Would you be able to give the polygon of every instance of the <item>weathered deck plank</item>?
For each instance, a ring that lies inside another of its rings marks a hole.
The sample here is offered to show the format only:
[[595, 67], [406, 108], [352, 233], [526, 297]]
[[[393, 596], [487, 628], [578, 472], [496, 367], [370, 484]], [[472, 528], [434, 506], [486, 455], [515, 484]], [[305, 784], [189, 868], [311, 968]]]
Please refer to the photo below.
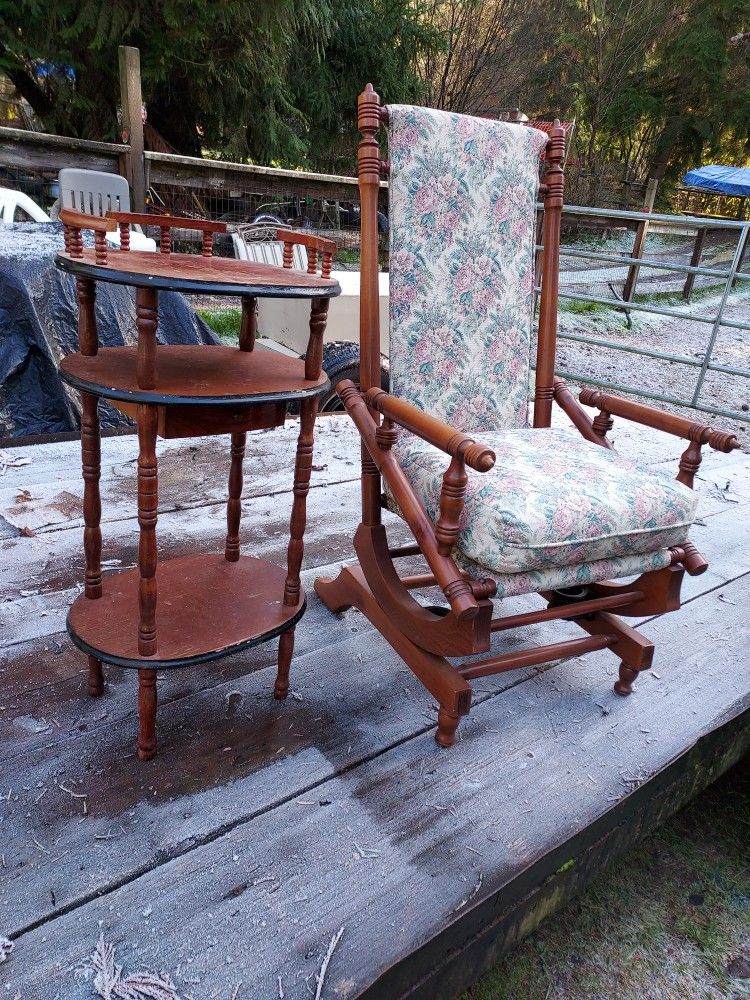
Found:
[[[32, 506], [36, 535], [19, 536], [23, 510], [0, 522], [0, 713], [0, 933], [20, 934], [12, 960], [0, 967], [0, 983], [28, 1000], [90, 996], [90, 988], [69, 970], [93, 948], [99, 921], [128, 969], [169, 969], [184, 995], [230, 997], [242, 979], [238, 999], [276, 996], [279, 974], [289, 1000], [310, 995], [303, 978], [316, 970], [333, 930], [347, 925], [328, 978], [330, 996], [450, 998], [460, 986], [463, 948], [476, 969], [534, 918], [513, 901], [521, 890], [549, 910], [554, 860], [594, 829], [602, 844], [625, 843], [620, 810], [635, 810], [642, 827], [679, 796], [637, 807], [627, 802], [669, 776], [704, 735], [749, 718], [745, 602], [750, 560], [750, 463], [747, 456], [707, 454], [698, 486], [702, 502], [693, 538], [712, 563], [706, 575], [684, 581], [685, 609], [643, 628], [658, 642], [654, 671], [638, 681], [638, 695], [623, 702], [610, 693], [617, 661], [606, 652], [567, 662], [550, 671], [521, 671], [480, 680], [471, 717], [462, 724], [463, 744], [443, 754], [431, 740], [435, 714], [423, 689], [361, 615], [331, 616], [314, 597], [298, 631], [290, 700], [283, 706], [270, 700], [276, 644], [259, 647], [204, 668], [167, 673], [160, 683], [160, 757], [146, 766], [132, 757], [135, 726], [132, 676], [112, 667], [104, 699], [85, 697], [82, 659], [60, 630], [82, 572], [80, 514], [70, 496], [79, 496], [78, 445], [71, 442], [32, 449], [34, 461], [0, 478], [5, 504]], [[170, 472], [158, 530], [163, 554], [217, 549], [224, 536], [226, 441], [167, 442], [163, 467]], [[304, 580], [307, 591], [323, 566], [351, 557], [351, 536], [358, 517], [358, 444], [345, 418], [332, 418], [318, 435], [319, 484], [310, 494]], [[250, 463], [242, 535], [248, 552], [284, 560], [296, 426], [286, 428], [280, 456], [261, 468]], [[133, 439], [107, 440], [105, 558], [132, 562], [138, 530], [133, 515]], [[629, 430], [617, 439], [622, 450], [656, 465], [680, 455], [682, 442]], [[578, 636], [576, 627], [557, 624], [494, 637], [497, 646]], [[560, 899], [600, 864], [603, 850], [591, 843], [577, 871], [559, 881]], [[724, 738], [714, 771], [740, 746], [747, 733], [737, 728]], [[42, 499], [15, 501], [24, 491]]]
[[[592, 655], [534, 676], [477, 706], [463, 726], [464, 741], [447, 754], [437, 749], [429, 732], [415, 735], [371, 759], [241, 823], [227, 833], [149, 871], [101, 899], [96, 899], [20, 937], [8, 973], [9, 989], [24, 987], [23, 998], [85, 997], [89, 988], [71, 973], [99, 932], [118, 944], [118, 959], [128, 968], [168, 969], [182, 990], [203, 997], [226, 995], [239, 982], [246, 984], [246, 996], [272, 996], [280, 974], [288, 998], [302, 998], [332, 933], [342, 924], [346, 931], [329, 970], [330, 996], [355, 997], [372, 987], [372, 996], [403, 996], [405, 983], [379, 991], [372, 985], [459, 920], [489, 899], [500, 905], [503, 890], [543, 856], [560, 865], [558, 850], [581, 831], [612, 813], [615, 805], [669, 766], [702, 736], [750, 709], [750, 684], [737, 674], [737, 649], [746, 648], [748, 628], [741, 581], [724, 588], [729, 601], [720, 602], [716, 592], [694, 602], [714, 630], [673, 630], [667, 618], [654, 621], [649, 632], [672, 647], [669, 669], [641, 679], [641, 696], [623, 701], [602, 693], [602, 664]], [[376, 699], [354, 704], [359, 725], [390, 726]], [[435, 965], [436, 955], [422, 952], [431, 965], [409, 962], [410, 984], [418, 983]], [[146, 808], [139, 788], [121, 813]], [[174, 803], [174, 825], [189, 829], [190, 821]], [[95, 761], [85, 783], [93, 782], [98, 767], [112, 767], [104, 756]], [[717, 645], [732, 629], [733, 644]], [[330, 716], [332, 725], [342, 718], [339, 709]], [[170, 791], [154, 786], [156, 799]], [[431, 996], [445, 996], [437, 982]]]

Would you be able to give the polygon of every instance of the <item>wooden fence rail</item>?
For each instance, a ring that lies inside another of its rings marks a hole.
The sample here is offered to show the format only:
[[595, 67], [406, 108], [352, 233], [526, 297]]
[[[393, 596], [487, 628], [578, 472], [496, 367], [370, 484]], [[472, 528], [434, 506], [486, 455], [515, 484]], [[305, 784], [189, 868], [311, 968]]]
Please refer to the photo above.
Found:
[[[253, 191], [271, 195], [279, 193], [309, 198], [350, 202], [358, 200], [357, 179], [353, 177], [322, 174], [147, 151], [145, 155], [146, 186], [165, 184], [191, 189], [213, 189], [217, 191]], [[126, 162], [130, 149], [127, 144], [106, 143], [4, 127], [0, 127], [0, 166], [55, 175], [61, 168], [70, 166], [126, 174]]]

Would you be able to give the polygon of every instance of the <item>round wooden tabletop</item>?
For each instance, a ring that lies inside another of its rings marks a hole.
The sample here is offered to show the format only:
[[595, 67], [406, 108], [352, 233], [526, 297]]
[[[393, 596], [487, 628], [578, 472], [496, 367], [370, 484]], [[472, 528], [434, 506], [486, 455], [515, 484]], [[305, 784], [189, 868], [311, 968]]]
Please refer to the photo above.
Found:
[[96, 355], [70, 354], [61, 360], [59, 370], [63, 381], [80, 390], [104, 398], [139, 403], [203, 406], [254, 404], [269, 402], [288, 402], [321, 394], [331, 385], [324, 370], [317, 379], [306, 380], [303, 360], [260, 349], [248, 352], [227, 346], [183, 345], [159, 345], [156, 355], [157, 387], [150, 389], [139, 388], [137, 376], [137, 349], [132, 346], [101, 348]]
[[69, 273], [110, 283], [163, 290], [220, 295], [313, 299], [337, 297], [341, 290], [337, 281], [309, 274], [304, 271], [267, 264], [221, 257], [206, 257], [191, 254], [127, 251], [107, 248], [107, 264], [96, 263], [94, 248], [84, 248], [82, 257], [74, 257], [66, 252], [59, 252], [55, 259], [56, 265]]

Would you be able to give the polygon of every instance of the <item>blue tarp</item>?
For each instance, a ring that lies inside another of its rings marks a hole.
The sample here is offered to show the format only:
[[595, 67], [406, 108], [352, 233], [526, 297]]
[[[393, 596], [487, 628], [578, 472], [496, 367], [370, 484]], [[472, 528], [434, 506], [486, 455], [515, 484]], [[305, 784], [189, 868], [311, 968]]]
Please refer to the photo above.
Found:
[[739, 168], [720, 165], [708, 165], [689, 171], [683, 178], [683, 182], [686, 186], [695, 187], [727, 195], [746, 197], [750, 196], [750, 168]]
[[[57, 368], [60, 358], [77, 349], [77, 307], [74, 278], [53, 265], [55, 253], [63, 248], [62, 224], [55, 222], [0, 225], [0, 438], [74, 431], [79, 427], [80, 394], [62, 384]], [[136, 343], [134, 294], [131, 288], [97, 281], [96, 316], [100, 342], [104, 347]], [[173, 292], [160, 293], [158, 339], [163, 344], [211, 344], [219, 340], [190, 308], [182, 296]], [[127, 418], [106, 403], [100, 406], [101, 426], [106, 429], [127, 426]]]

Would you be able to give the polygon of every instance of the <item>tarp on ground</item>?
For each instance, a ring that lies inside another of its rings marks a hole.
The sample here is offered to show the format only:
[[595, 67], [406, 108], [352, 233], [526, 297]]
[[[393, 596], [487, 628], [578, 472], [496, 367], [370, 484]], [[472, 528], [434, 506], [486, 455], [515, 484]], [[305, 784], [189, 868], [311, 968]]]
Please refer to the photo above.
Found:
[[689, 171], [683, 178], [684, 185], [727, 195], [745, 197], [750, 196], [750, 168], [742, 168], [719, 165], [708, 165]]
[[[54, 255], [63, 248], [62, 224], [54, 223], [0, 225], [0, 438], [77, 431], [80, 426], [80, 402], [78, 394], [60, 380], [57, 367], [63, 356], [77, 350], [77, 305], [74, 278], [54, 266]], [[96, 288], [96, 315], [100, 346], [135, 345], [136, 341], [134, 289], [97, 281]], [[159, 306], [158, 342], [170, 344], [209, 344], [221, 342], [178, 293], [161, 292]], [[129, 423], [124, 416], [104, 402], [99, 406], [102, 428], [123, 428]]]

